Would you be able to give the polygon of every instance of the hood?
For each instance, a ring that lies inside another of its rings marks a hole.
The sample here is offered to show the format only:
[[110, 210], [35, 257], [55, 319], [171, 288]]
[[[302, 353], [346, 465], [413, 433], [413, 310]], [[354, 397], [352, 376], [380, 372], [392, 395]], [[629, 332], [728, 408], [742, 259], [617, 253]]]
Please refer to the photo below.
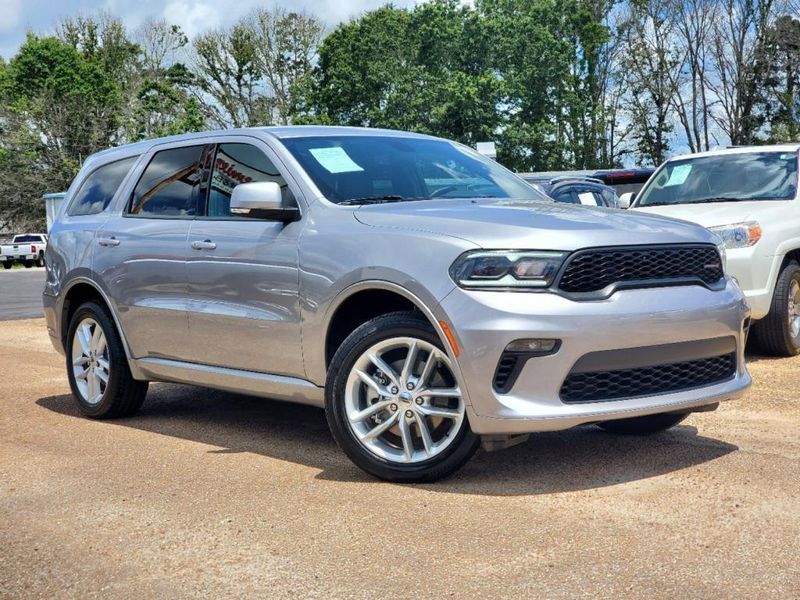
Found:
[[682, 204], [635, 208], [629, 210], [645, 214], [660, 215], [690, 221], [708, 227], [733, 224], [755, 219], [768, 212], [785, 210], [788, 201], [734, 201], [730, 202]]
[[421, 231], [460, 238], [484, 248], [545, 249], [572, 251], [584, 247], [648, 244], [714, 242], [714, 237], [704, 229], [694, 224], [658, 216], [615, 209], [608, 209], [543, 201], [481, 199], [445, 199], [364, 206], [355, 211], [355, 218], [363, 224], [376, 227]]

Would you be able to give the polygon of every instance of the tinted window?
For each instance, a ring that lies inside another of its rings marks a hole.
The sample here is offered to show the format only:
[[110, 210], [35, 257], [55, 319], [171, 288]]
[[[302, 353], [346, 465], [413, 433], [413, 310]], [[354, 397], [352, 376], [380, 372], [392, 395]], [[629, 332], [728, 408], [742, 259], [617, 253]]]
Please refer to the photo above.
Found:
[[242, 183], [272, 181], [279, 184], [283, 192], [284, 202], [288, 202], [290, 194], [286, 181], [262, 151], [252, 145], [236, 143], [232, 144], [222, 144], [217, 148], [211, 180], [206, 215], [214, 217], [230, 217], [230, 199], [234, 187]]
[[108, 205], [125, 177], [139, 156], [135, 156], [101, 166], [91, 173], [85, 180], [71, 202], [68, 214], [74, 216], [97, 214], [103, 211]]
[[43, 243], [43, 238], [39, 235], [20, 235], [13, 238], [13, 243]]
[[366, 198], [385, 197], [395, 201], [437, 198], [464, 198], [487, 197], [525, 199], [544, 199], [538, 191], [491, 160], [460, 146], [444, 140], [382, 136], [332, 136], [283, 139], [282, 143], [288, 148], [327, 198], [333, 202], [359, 202]]
[[161, 151], [155, 154], [141, 177], [134, 190], [129, 212], [135, 215], [173, 217], [187, 217], [196, 215], [199, 202], [202, 196], [201, 188], [202, 178], [202, 162], [206, 146], [200, 145]]
[[660, 169], [637, 199], [636, 206], [746, 200], [786, 200], [794, 198], [797, 192], [798, 162], [798, 152], [749, 152], [727, 154], [670, 161]]

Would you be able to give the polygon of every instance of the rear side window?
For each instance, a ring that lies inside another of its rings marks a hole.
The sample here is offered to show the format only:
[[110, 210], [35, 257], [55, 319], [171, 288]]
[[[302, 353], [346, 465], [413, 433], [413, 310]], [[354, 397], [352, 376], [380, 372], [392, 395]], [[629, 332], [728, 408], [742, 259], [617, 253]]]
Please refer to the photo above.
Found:
[[207, 152], [207, 146], [197, 145], [160, 151], [155, 154], [142, 175], [134, 190], [128, 212], [133, 215], [181, 218], [195, 216], [203, 193], [201, 188], [204, 158]]
[[71, 216], [80, 216], [97, 214], [105, 210], [125, 177], [138, 158], [138, 155], [101, 166], [90, 174], [82, 184], [71, 203], [67, 214]]

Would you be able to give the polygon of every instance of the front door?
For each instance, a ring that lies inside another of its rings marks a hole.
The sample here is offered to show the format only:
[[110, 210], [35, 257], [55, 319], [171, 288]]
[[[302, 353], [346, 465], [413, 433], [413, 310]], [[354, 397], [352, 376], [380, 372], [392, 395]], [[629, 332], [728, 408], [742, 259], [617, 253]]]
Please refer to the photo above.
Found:
[[201, 215], [192, 223], [189, 235], [189, 255], [187, 266], [191, 360], [198, 363], [244, 370], [303, 377], [300, 332], [298, 238], [302, 222], [286, 223], [232, 215], [229, 208], [231, 194], [235, 185], [252, 181], [276, 181], [283, 187], [285, 203], [295, 201], [286, 180], [270, 158], [270, 150], [254, 139], [252, 143], [223, 143], [218, 145], [210, 177], [206, 202]]

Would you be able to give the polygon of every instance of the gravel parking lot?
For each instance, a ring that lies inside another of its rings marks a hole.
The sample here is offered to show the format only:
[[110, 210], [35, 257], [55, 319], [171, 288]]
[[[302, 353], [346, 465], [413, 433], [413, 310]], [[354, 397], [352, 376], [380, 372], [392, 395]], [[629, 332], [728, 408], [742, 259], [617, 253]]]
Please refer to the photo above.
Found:
[[528, 443], [503, 452], [478, 454], [456, 477], [433, 485], [401, 486], [377, 482], [364, 476], [335, 448], [320, 410], [182, 386], [154, 385], [140, 416], [116, 422], [96, 422], [80, 418], [70, 399], [61, 357], [51, 350], [42, 319], [0, 322], [0, 598], [212, 597], [507, 597], [800, 598], [800, 399], [798, 395], [800, 360], [754, 359], [750, 367], [757, 383], [745, 398], [713, 413], [695, 415], [675, 430], [652, 438], [617, 438], [590, 427], [532, 437]]

